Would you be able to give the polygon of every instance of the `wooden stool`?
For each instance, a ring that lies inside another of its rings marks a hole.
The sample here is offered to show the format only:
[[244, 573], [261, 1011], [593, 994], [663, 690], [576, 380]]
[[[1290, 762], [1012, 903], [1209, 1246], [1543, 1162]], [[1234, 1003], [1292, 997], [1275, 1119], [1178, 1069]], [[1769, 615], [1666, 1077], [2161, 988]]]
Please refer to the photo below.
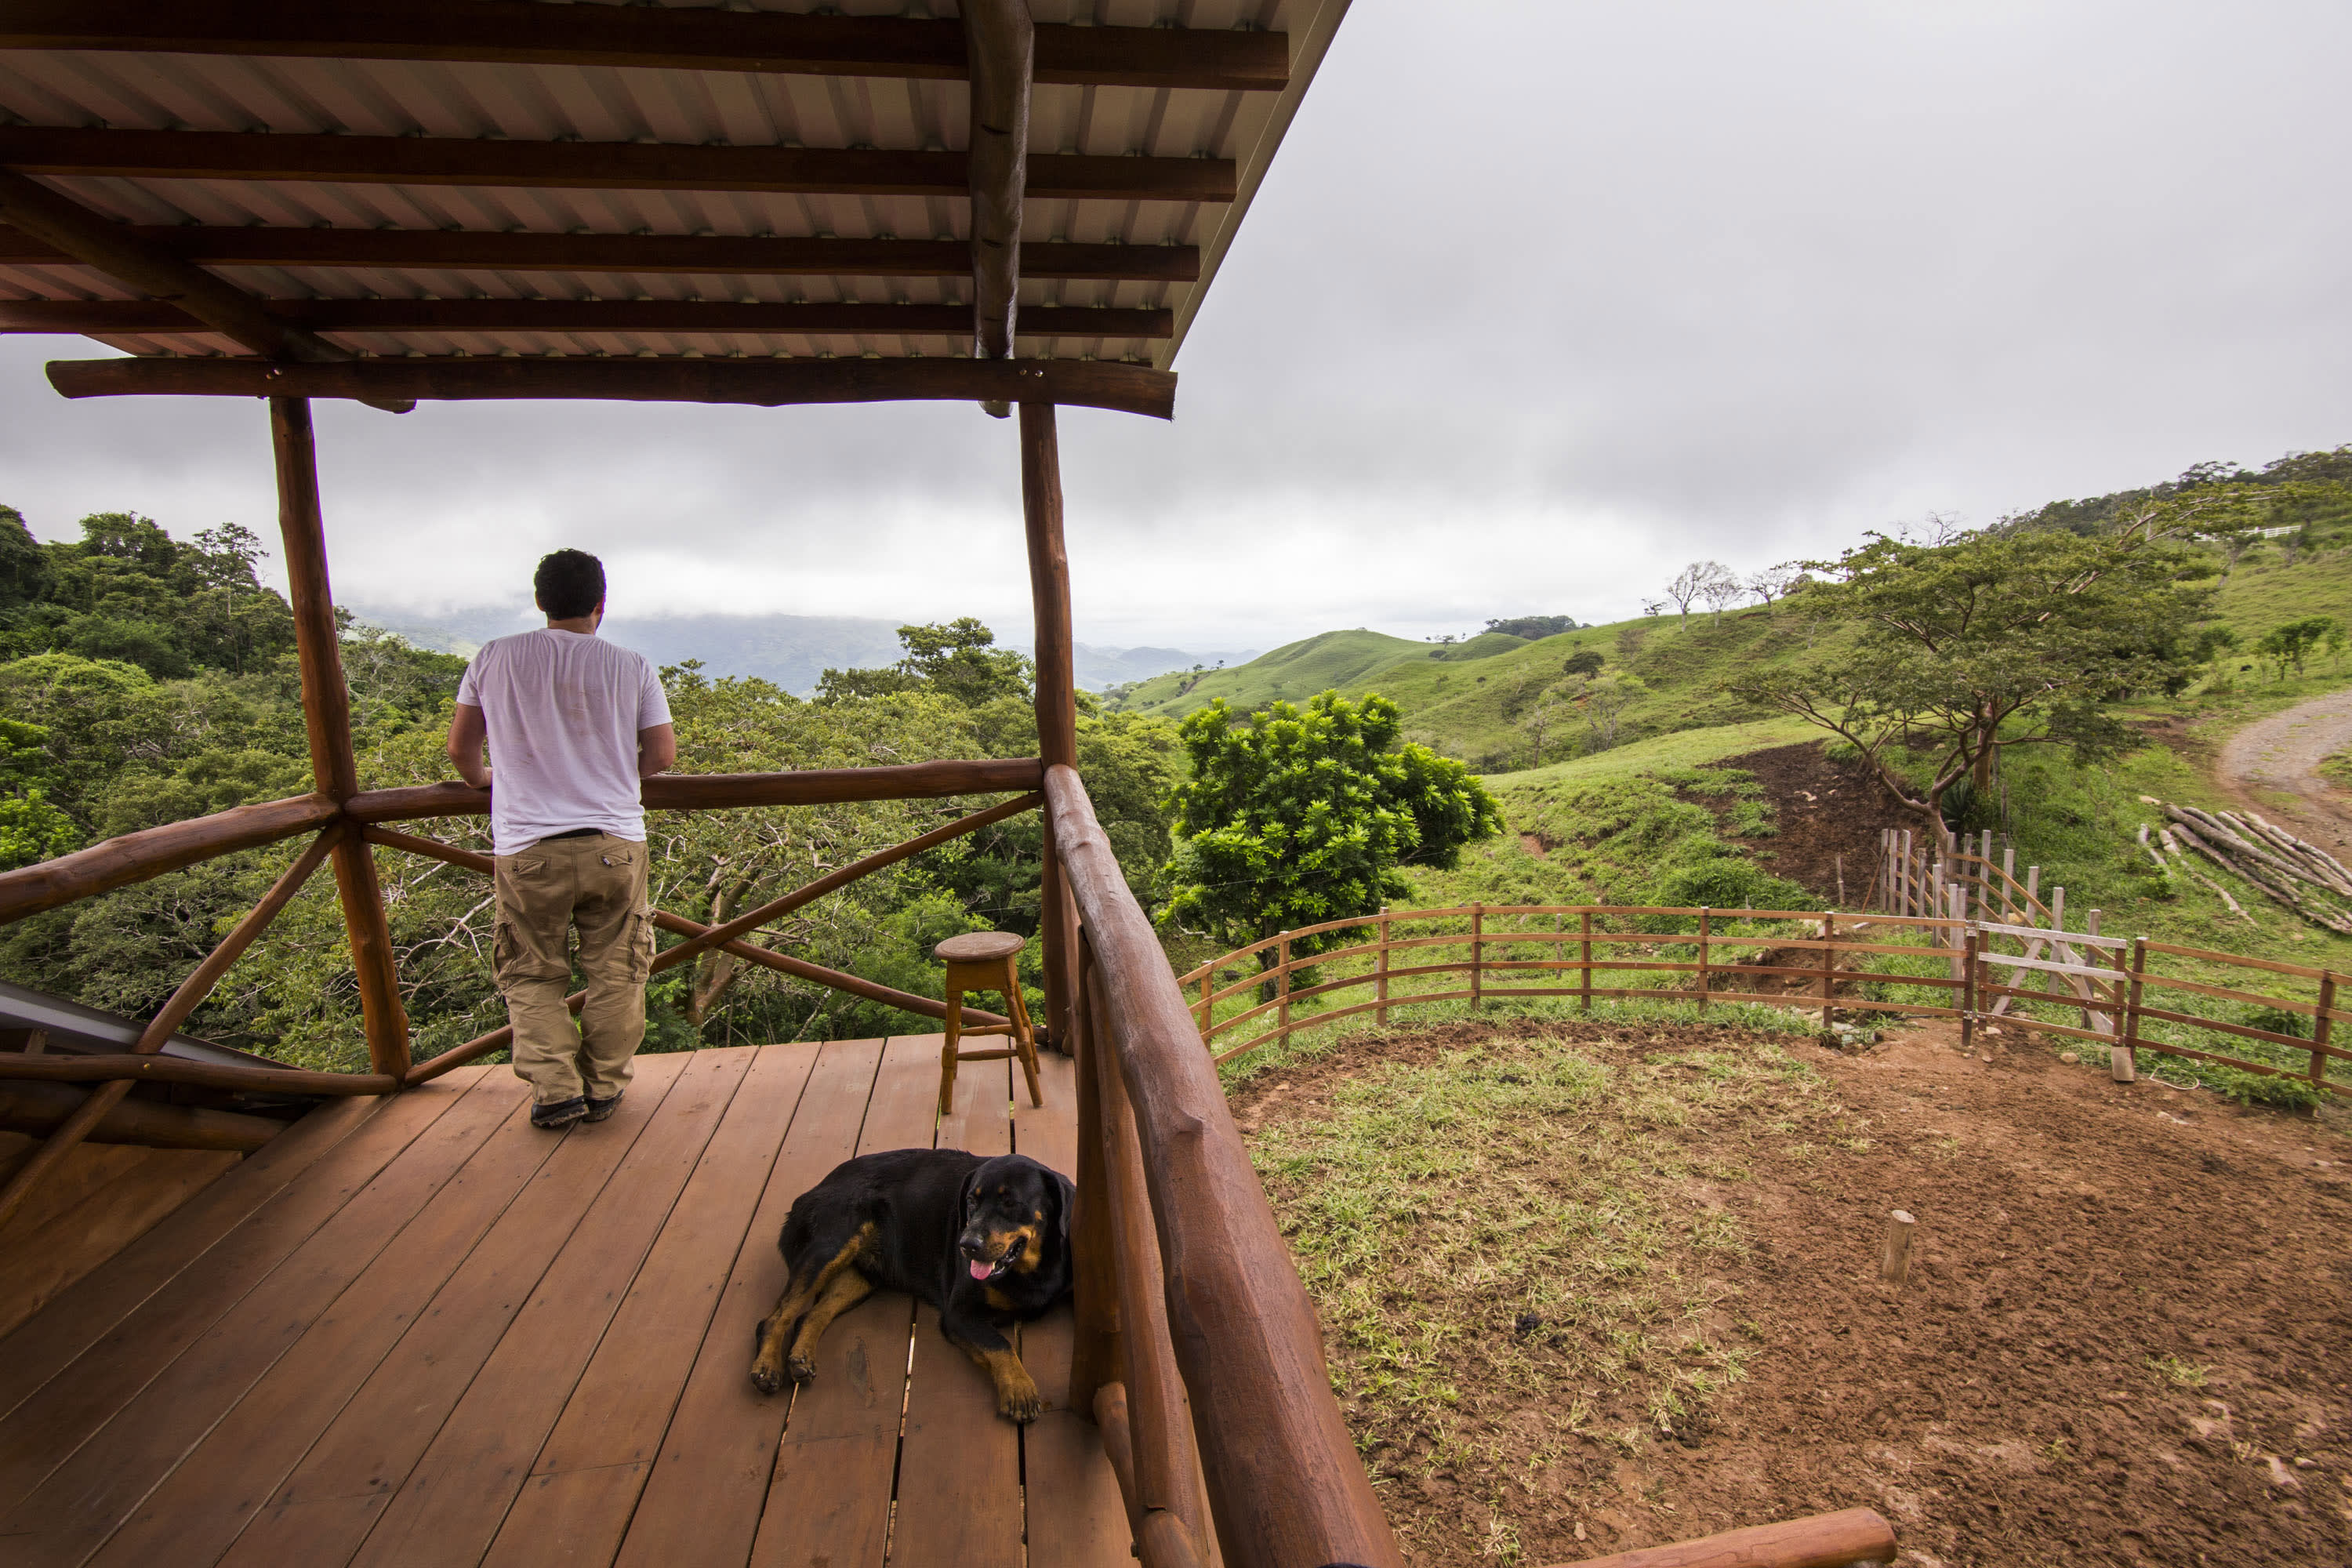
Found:
[[[1034, 1030], [1026, 1011], [1014, 961], [1026, 941], [1016, 933], [978, 931], [951, 938], [937, 945], [934, 955], [945, 964], [945, 1037], [941, 1058], [940, 1113], [950, 1113], [959, 1061], [1017, 1058], [1021, 1063], [1034, 1107], [1043, 1107]], [[962, 998], [968, 991], [996, 991], [1004, 997], [1012, 1024], [965, 1027], [961, 1022]], [[958, 1047], [964, 1036], [1011, 1036], [1013, 1048], [963, 1052]]]

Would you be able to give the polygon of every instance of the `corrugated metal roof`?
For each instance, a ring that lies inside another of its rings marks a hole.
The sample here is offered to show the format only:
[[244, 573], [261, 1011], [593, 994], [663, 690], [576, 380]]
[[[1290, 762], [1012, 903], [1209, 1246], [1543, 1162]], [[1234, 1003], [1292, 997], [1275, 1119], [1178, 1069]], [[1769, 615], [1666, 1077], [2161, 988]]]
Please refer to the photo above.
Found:
[[[968, 88], [960, 80], [561, 65], [14, 49], [0, 51], [0, 124], [58, 128], [901, 151], [961, 151]], [[1022, 306], [1168, 308], [1176, 320], [1173, 337], [1021, 333], [1020, 354], [1170, 363], [1347, 0], [1032, 0], [1037, 22], [1103, 26], [1271, 30], [1290, 37], [1291, 83], [1284, 92], [1039, 83], [1033, 93], [1031, 153], [1234, 160], [1242, 198], [1234, 202], [1032, 198], [1024, 209], [1024, 241], [1201, 247], [1198, 281], [1024, 278]], [[960, 196], [383, 184], [327, 180], [55, 175], [47, 183], [96, 211], [134, 225], [543, 234], [965, 239], [968, 202]], [[634, 300], [943, 305], [970, 300], [967, 277], [219, 264], [221, 275], [256, 294], [285, 300]], [[949, 355], [970, 352], [969, 332], [331, 331], [346, 347], [376, 353]], [[0, 258], [0, 300], [92, 300], [138, 297], [89, 267]], [[192, 331], [102, 338], [136, 354], [240, 353], [228, 339]], [[762, 5], [762, 10], [873, 16], [954, 16], [952, 5]]]

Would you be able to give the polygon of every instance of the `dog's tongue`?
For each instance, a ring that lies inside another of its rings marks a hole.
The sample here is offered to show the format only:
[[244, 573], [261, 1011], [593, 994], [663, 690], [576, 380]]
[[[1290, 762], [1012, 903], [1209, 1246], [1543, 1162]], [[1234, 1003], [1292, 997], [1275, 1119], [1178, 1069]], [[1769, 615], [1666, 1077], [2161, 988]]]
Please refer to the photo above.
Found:
[[977, 1280], [984, 1280], [992, 1277], [994, 1266], [987, 1262], [976, 1259], [969, 1262], [968, 1266], [971, 1278]]

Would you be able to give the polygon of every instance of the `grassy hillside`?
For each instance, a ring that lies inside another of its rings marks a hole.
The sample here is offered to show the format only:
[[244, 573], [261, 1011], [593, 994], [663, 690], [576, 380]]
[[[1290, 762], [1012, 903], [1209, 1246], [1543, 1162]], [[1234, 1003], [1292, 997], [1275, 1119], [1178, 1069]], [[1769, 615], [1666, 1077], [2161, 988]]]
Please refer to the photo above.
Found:
[[1328, 689], [1360, 692], [1371, 676], [1405, 658], [1427, 658], [1431, 648], [1427, 644], [1360, 629], [1328, 632], [1279, 647], [1239, 667], [1196, 675], [1179, 671], [1149, 679], [1115, 697], [1111, 705], [1120, 710], [1178, 719], [1222, 697], [1237, 710], [1251, 711], [1278, 699], [1299, 702]]

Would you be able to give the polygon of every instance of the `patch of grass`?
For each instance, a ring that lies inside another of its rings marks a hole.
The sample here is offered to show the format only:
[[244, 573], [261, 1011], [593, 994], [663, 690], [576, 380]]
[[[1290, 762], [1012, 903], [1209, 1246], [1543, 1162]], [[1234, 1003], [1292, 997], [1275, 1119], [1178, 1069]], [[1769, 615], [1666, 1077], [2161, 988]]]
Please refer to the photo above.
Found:
[[1622, 1035], [1578, 1044], [1530, 1019], [1475, 1047], [1367, 1070], [1336, 1085], [1328, 1114], [1261, 1127], [1252, 1153], [1331, 1342], [1331, 1375], [1375, 1470], [1393, 1475], [1444, 1466], [1473, 1485], [1521, 1484], [1540, 1454], [1579, 1438], [1635, 1455], [1652, 1443], [1703, 1429], [1710, 1402], [1742, 1377], [1765, 1329], [1737, 1315], [1732, 1289], [1710, 1275], [1710, 1260], [1743, 1253], [1748, 1242], [1740, 1220], [1706, 1198], [1704, 1185], [1740, 1154], [1845, 1142], [1858, 1130], [1818, 1073], [1766, 1039], [1662, 1048], [1659, 1036], [1622, 1016]]
[[2210, 1365], [2188, 1362], [2169, 1352], [2150, 1353], [2144, 1360], [2144, 1367], [2159, 1382], [2186, 1390], [2201, 1390], [2208, 1386], [2211, 1370]]

